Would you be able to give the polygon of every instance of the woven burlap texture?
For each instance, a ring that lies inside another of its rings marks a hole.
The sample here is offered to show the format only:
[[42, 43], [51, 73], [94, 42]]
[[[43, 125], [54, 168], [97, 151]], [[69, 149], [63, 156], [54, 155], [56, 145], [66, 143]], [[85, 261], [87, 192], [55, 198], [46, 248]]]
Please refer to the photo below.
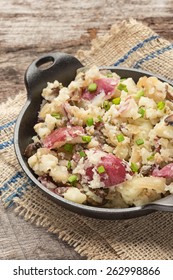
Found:
[[[6, 147], [0, 151], [0, 164], [1, 176], [0, 181], [2, 188], [2, 192], [1, 199], [5, 206], [14, 201], [16, 206], [15, 212], [30, 222], [40, 226], [44, 227], [49, 231], [54, 233], [74, 247], [78, 253], [90, 259], [113, 259], [117, 260], [130, 259], [173, 259], [173, 214], [169, 213], [157, 212], [143, 217], [127, 220], [110, 221], [98, 220], [78, 215], [62, 208], [53, 202], [42, 192], [35, 186], [32, 186], [20, 167], [16, 158], [13, 145], [8, 145], [13, 137], [14, 124], [6, 125], [16, 119], [26, 99], [26, 93], [19, 93], [14, 100], [8, 100], [7, 103], [0, 105], [1, 118], [2, 122], [1, 126], [5, 127], [1, 134], [0, 144], [7, 143]], [[173, 53], [170, 42], [160, 38], [150, 29], [146, 26], [133, 20], [129, 20], [118, 25], [113, 26], [108, 34], [93, 40], [90, 51], [80, 51], [76, 54], [83, 64], [87, 66], [95, 65], [111, 65], [120, 60], [120, 66], [133, 67], [134, 65], [139, 66], [143, 69], [157, 73], [170, 79], [173, 78], [171, 66], [173, 63]], [[9, 179], [14, 176], [9, 185]], [[154, 38], [147, 41], [146, 38]], [[21, 175], [15, 177], [16, 173]]]

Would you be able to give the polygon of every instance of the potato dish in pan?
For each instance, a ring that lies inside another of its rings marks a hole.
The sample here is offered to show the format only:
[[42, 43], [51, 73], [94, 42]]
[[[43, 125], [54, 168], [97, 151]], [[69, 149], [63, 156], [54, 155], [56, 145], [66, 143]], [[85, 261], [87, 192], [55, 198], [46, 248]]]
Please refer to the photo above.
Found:
[[143, 205], [163, 197], [173, 192], [173, 87], [155, 77], [142, 77], [136, 82], [130, 77], [126, 79], [109, 70], [100, 70], [95, 66], [87, 70], [78, 72], [75, 79], [66, 87], [57, 81], [50, 83], [42, 90], [43, 102], [38, 115], [38, 122], [33, 126], [36, 134], [33, 138], [33, 142], [25, 149], [25, 155], [28, 159], [28, 163], [31, 168], [38, 176], [38, 180], [47, 188], [58, 195], [77, 203], [95, 206], [113, 208], [123, 208]]

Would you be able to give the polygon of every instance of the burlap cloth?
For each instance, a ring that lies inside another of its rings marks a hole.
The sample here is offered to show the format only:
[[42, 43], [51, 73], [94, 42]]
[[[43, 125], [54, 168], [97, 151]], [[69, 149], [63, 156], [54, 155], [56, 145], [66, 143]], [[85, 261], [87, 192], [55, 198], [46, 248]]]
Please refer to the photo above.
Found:
[[[109, 221], [99, 220], [81, 216], [70, 212], [60, 207], [49, 199], [35, 186], [30, 181], [25, 175], [19, 165], [14, 152], [13, 143], [13, 133], [15, 121], [19, 112], [24, 104], [27, 93], [21, 93], [16, 96], [14, 100], [10, 99], [4, 104], [0, 105], [1, 122], [0, 127], [1, 131], [0, 148], [0, 168], [1, 172], [0, 181], [2, 202], [4, 206], [8, 206], [14, 203], [16, 212], [25, 219], [37, 225], [45, 227], [48, 231], [53, 232], [73, 246], [78, 253], [90, 259], [161, 259], [173, 259], [173, 213], [156, 212], [147, 216], [128, 220]], [[84, 65], [90, 66], [94, 64], [99, 65], [110, 65], [125, 66], [145, 69], [162, 75], [171, 80], [173, 76], [172, 68], [173, 64], [173, 44], [161, 38], [150, 29], [144, 25], [133, 20], [112, 26], [110, 33], [96, 39], [92, 43], [91, 51], [79, 51], [76, 55]]]

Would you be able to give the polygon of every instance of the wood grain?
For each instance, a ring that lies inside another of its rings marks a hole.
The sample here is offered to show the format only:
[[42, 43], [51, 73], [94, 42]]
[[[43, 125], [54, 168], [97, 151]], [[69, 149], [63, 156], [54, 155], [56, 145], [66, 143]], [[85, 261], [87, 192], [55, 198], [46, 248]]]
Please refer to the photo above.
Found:
[[82, 259], [74, 250], [73, 248], [69, 246], [64, 242], [60, 241], [55, 234], [49, 233], [44, 229], [34, 226], [15, 215], [13, 209], [4, 210], [1, 204], [0, 207], [0, 259], [65, 259]]
[[[156, 0], [120, 0], [116, 1], [112, 0], [66, 0], [51, 0], [47, 1], [41, 0], [0, 0], [0, 79], [1, 83], [0, 98], [0, 102], [4, 101], [9, 97], [15, 96], [20, 90], [24, 90], [23, 76], [27, 67], [34, 59], [43, 54], [52, 51], [59, 51], [74, 54], [80, 49], [89, 49], [91, 40], [97, 36], [105, 34], [113, 24], [132, 17], [143, 22], [166, 39], [173, 41], [173, 0], [158, 1]], [[0, 259], [80, 259], [81, 257], [69, 246], [60, 240], [54, 235], [46, 232], [44, 229], [36, 227], [15, 216], [12, 210], [5, 211], [0, 205]]]
[[20, 90], [24, 89], [23, 77], [25, 70], [32, 60], [44, 53], [52, 51], [61, 51], [73, 54], [79, 49], [84, 48], [89, 48], [91, 39], [98, 35], [105, 34], [113, 23], [117, 23], [125, 19], [132, 17], [145, 23], [152, 27], [154, 30], [167, 39], [173, 40], [173, 22], [172, 18], [173, 8], [173, 1], [160, 1], [152, 0], [130, 1], [120, 0], [116, 1], [110, 0], [97, 0], [87, 1], [73, 0], [69, 1], [59, 0], [41, 1], [43, 0], [24, 0], [0, 0], [0, 53], [0, 69], [1, 91], [1, 100], [5, 100], [9, 96], [14, 96]]

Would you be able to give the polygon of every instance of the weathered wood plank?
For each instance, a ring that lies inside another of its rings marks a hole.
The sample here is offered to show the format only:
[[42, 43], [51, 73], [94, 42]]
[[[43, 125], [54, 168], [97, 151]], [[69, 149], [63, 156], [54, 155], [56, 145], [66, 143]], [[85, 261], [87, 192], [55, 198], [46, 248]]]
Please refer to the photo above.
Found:
[[55, 234], [47, 233], [45, 229], [34, 226], [15, 215], [12, 209], [5, 211], [0, 203], [0, 259], [77, 259], [82, 258], [69, 246], [68, 246], [63, 242], [59, 240]]
[[31, 61], [43, 53], [53, 51], [61, 51], [73, 54], [82, 47], [89, 48], [91, 39], [98, 35], [104, 34], [110, 27], [113, 23], [117, 23], [124, 19], [133, 17], [149, 25], [157, 32], [168, 39], [173, 40], [173, 24], [172, 19], [173, 5], [173, 1], [165, 1], [162, 3], [155, 1], [141, 0], [143, 1], [130, 1], [127, 6], [126, 1], [101, 0], [83, 1], [72, 1], [52, 0], [48, 2], [39, 0], [37, 1], [26, 1], [16, 0], [12, 1], [0, 0], [1, 15], [0, 34], [0, 77], [2, 90], [1, 93], [1, 99], [6, 99], [9, 95], [14, 96], [19, 90], [24, 89], [23, 76], [26, 68]]

